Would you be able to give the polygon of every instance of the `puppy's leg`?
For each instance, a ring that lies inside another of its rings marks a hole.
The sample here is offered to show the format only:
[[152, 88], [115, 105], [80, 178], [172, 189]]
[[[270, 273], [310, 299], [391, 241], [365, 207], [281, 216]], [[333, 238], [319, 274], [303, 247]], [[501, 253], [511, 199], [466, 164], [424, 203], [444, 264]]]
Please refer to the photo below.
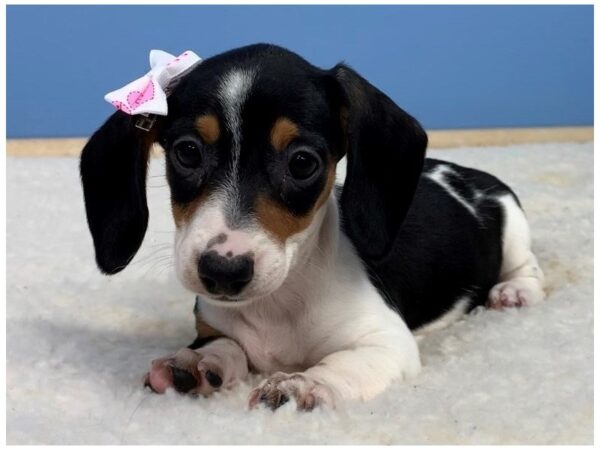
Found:
[[524, 306], [541, 302], [545, 296], [543, 289], [544, 283], [544, 275], [531, 248], [530, 230], [524, 213], [510, 194], [499, 199], [504, 209], [505, 220], [503, 234], [503, 258], [499, 283], [492, 288], [488, 297], [488, 307], [496, 309], [501, 309], [507, 307]]
[[278, 372], [267, 379], [251, 392], [249, 402], [251, 408], [262, 402], [274, 410], [292, 398], [296, 400], [298, 409], [309, 410], [318, 405], [335, 406], [342, 401], [354, 399], [369, 400], [384, 391], [393, 380], [410, 378], [420, 371], [420, 362], [417, 345], [408, 328], [404, 325], [403, 333], [383, 334], [375, 332], [350, 348], [333, 353], [322, 359], [319, 363], [303, 372], [289, 374]]
[[220, 337], [199, 348], [184, 348], [169, 356], [152, 361], [151, 369], [146, 378], [146, 384], [158, 393], [163, 393], [167, 388], [172, 387], [179, 392], [200, 394], [206, 396], [221, 388], [228, 388], [233, 386], [248, 375], [248, 363], [245, 353], [239, 345], [230, 338]]

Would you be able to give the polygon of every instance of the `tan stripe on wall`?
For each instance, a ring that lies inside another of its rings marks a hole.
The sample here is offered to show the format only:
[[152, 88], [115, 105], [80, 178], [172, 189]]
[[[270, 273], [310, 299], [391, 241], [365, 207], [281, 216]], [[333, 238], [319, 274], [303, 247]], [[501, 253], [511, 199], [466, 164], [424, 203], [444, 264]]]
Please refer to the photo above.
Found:
[[[550, 128], [519, 128], [497, 129], [457, 130], [428, 130], [429, 140], [429, 148], [476, 147], [481, 146], [495, 146], [530, 143], [555, 142], [585, 142], [593, 140], [593, 127], [554, 127]], [[86, 138], [70, 138], [66, 139], [8, 139], [7, 144], [7, 154], [14, 156], [78, 156], [86, 141]], [[159, 154], [160, 150], [155, 148], [154, 153]]]

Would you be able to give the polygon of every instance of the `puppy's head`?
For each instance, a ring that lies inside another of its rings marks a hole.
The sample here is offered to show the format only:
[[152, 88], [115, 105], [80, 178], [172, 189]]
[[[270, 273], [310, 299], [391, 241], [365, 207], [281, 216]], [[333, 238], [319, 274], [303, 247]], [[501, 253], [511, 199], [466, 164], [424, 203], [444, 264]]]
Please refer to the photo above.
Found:
[[146, 230], [148, 215], [145, 194], [145, 179], [149, 147], [156, 141], [165, 149], [167, 176], [171, 191], [172, 212], [176, 226], [175, 260], [178, 277], [187, 288], [219, 303], [238, 303], [269, 295], [283, 284], [300, 250], [318, 230], [335, 180], [335, 167], [341, 156], [348, 155], [347, 180], [341, 198], [343, 224], [363, 258], [382, 259], [393, 243], [395, 233], [408, 208], [422, 164], [427, 138], [418, 123], [348, 67], [339, 65], [330, 70], [320, 70], [289, 51], [271, 45], [253, 45], [206, 59], [182, 81], [169, 98], [169, 115], [161, 119], [149, 133], [135, 128], [135, 119], [117, 111], [92, 137], [82, 152], [81, 169], [89, 226], [95, 243], [97, 265], [106, 273], [115, 273], [124, 268], [138, 250]]

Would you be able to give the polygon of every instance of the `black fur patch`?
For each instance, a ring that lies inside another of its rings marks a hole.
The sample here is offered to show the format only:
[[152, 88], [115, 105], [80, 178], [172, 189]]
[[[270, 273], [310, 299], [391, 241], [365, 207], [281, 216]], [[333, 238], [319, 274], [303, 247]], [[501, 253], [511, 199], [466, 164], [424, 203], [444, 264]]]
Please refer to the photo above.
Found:
[[145, 235], [148, 219], [145, 182], [149, 146], [151, 142], [146, 134], [134, 126], [135, 118], [119, 111], [111, 116], [100, 129], [95, 132], [82, 151], [80, 166], [88, 223], [94, 242], [97, 264], [101, 271], [107, 274], [117, 273], [125, 267], [137, 252]]
[[[391, 252], [385, 261], [366, 261], [373, 282], [378, 288], [387, 302], [402, 315], [410, 329], [415, 329], [437, 318], [450, 309], [461, 297], [470, 299], [469, 308], [484, 304], [490, 289], [497, 283], [502, 260], [502, 231], [504, 223], [503, 209], [496, 199], [498, 195], [514, 194], [505, 184], [487, 173], [432, 159], [427, 159], [413, 199], [404, 221], [398, 228], [398, 235]], [[440, 164], [449, 165], [455, 173], [449, 177], [451, 186], [468, 201], [474, 199], [472, 192], [477, 191], [484, 192], [483, 197], [478, 200], [476, 210], [477, 218], [435, 181], [428, 178], [427, 174]]]
[[198, 336], [187, 348], [194, 350], [195, 350], [204, 346], [222, 337], [223, 336], [216, 336], [202, 337]]

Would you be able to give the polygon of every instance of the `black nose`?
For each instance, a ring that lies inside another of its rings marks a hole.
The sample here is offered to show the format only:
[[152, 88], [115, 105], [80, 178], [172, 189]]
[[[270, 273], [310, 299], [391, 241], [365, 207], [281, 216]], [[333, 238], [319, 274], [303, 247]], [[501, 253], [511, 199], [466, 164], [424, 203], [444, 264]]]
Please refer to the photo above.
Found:
[[214, 251], [211, 251], [201, 254], [198, 264], [198, 275], [208, 291], [213, 294], [234, 295], [238, 294], [252, 280], [254, 263], [253, 257], [247, 254], [233, 257], [224, 257]]

